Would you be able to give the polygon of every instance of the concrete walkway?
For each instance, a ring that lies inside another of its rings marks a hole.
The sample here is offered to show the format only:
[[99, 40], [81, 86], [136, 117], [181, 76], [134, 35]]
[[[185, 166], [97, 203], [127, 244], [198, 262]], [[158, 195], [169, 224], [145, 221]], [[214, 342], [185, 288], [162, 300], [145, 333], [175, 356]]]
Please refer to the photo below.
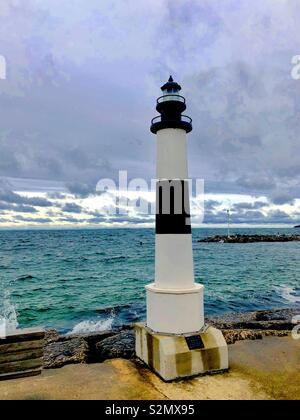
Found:
[[231, 368], [228, 374], [200, 377], [179, 382], [165, 383], [147, 369], [137, 363], [121, 359], [110, 360], [100, 364], [84, 365], [69, 365], [61, 369], [51, 370], [45, 370], [41, 376], [0, 382], [0, 399], [146, 399], [296, 399], [300, 400], [300, 340], [294, 340], [289, 337], [282, 338], [270, 337], [263, 340], [251, 341], [241, 341], [229, 347]]

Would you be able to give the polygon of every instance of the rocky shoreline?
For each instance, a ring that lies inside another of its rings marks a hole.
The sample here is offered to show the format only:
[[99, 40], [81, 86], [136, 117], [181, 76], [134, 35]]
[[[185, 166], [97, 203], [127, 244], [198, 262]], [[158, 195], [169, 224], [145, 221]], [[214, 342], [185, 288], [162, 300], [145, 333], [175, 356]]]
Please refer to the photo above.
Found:
[[[48, 369], [59, 368], [68, 364], [102, 362], [108, 359], [119, 358], [130, 359], [135, 357], [135, 338], [133, 326], [128, 326], [116, 330], [74, 335], [61, 335], [55, 330], [47, 330], [45, 338], [44, 363], [44, 368]], [[228, 344], [233, 344], [237, 341], [247, 339], [252, 340], [261, 339], [265, 336], [277, 336], [281, 337], [290, 335], [291, 331], [295, 326], [292, 322], [292, 318], [300, 313], [300, 310], [285, 309], [281, 310], [268, 310], [235, 314], [230, 314], [218, 317], [208, 317], [205, 322], [222, 330]]]
[[295, 234], [295, 235], [280, 234], [274, 235], [252, 234], [254, 235], [237, 234], [228, 236], [226, 235], [217, 235], [198, 240], [198, 242], [211, 243], [211, 242], [216, 243], [246, 243], [267, 242], [283, 242], [300, 241], [300, 235]]

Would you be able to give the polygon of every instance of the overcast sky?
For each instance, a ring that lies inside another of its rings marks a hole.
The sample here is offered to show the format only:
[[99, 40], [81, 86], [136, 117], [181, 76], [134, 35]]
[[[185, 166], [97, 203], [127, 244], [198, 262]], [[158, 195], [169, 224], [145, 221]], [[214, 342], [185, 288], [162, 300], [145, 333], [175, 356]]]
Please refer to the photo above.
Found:
[[[155, 100], [160, 94], [159, 88], [171, 74], [182, 85], [188, 106], [186, 113], [192, 117], [194, 129], [189, 136], [189, 165], [191, 178], [203, 178], [205, 182], [206, 201], [204, 222], [216, 224], [226, 222], [226, 208], [232, 208], [232, 222], [254, 224], [300, 224], [300, 81], [291, 77], [292, 57], [300, 54], [300, 0], [141, 0], [0, 0], [0, 55], [6, 59], [6, 79], [0, 82], [0, 227], [45, 226], [151, 226], [153, 218], [133, 210], [126, 216], [107, 216], [107, 210], [114, 206], [113, 194], [94, 195], [96, 182], [102, 178], [118, 179], [119, 170], [127, 170], [129, 179], [141, 177], [148, 181], [155, 176], [155, 138], [149, 131], [150, 119], [156, 115]], [[150, 193], [144, 195], [145, 200], [153, 203], [154, 195]], [[196, 213], [195, 224], [202, 222]], [[197, 209], [197, 197], [192, 201]]]

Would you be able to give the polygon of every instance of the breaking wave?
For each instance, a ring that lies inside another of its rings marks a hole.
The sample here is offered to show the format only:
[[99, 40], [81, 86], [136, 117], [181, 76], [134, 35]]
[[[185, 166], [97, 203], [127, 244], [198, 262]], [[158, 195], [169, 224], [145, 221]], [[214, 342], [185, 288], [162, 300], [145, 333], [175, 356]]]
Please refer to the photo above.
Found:
[[88, 320], [83, 321], [74, 326], [72, 330], [66, 334], [69, 335], [73, 335], [85, 333], [101, 332], [104, 331], [111, 330], [112, 328], [115, 316], [111, 315], [108, 319], [104, 320], [100, 320], [96, 321]]
[[17, 314], [15, 306], [12, 304], [7, 293], [2, 302], [2, 307], [0, 311], [0, 318], [2, 318], [2, 323], [5, 323], [4, 328], [5, 326], [5, 332], [6, 334], [15, 332], [18, 326]]
[[287, 286], [280, 286], [282, 287], [278, 288], [280, 292], [282, 298], [291, 303], [300, 303], [300, 296], [297, 296], [296, 293], [295, 288]]

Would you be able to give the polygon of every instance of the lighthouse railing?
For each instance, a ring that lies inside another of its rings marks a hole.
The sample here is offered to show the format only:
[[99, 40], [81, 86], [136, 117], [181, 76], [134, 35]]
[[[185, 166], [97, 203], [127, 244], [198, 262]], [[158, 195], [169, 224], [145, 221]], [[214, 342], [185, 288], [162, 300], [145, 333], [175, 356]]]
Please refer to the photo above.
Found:
[[[179, 121], [182, 121], [192, 124], [192, 118], [186, 115], [181, 115], [181, 119]], [[152, 125], [158, 122], [162, 122], [162, 116], [160, 115], [155, 117], [151, 120], [151, 123]], [[178, 122], [178, 121], [179, 120], [169, 120], [168, 118], [168, 122], [173, 122], [171, 121]], [[163, 121], [167, 121], [165, 120], [163, 120]]]
[[157, 99], [157, 103], [159, 103], [167, 101], [176, 101], [185, 103], [185, 98], [183, 96], [175, 94], [167, 94], [162, 96]]

